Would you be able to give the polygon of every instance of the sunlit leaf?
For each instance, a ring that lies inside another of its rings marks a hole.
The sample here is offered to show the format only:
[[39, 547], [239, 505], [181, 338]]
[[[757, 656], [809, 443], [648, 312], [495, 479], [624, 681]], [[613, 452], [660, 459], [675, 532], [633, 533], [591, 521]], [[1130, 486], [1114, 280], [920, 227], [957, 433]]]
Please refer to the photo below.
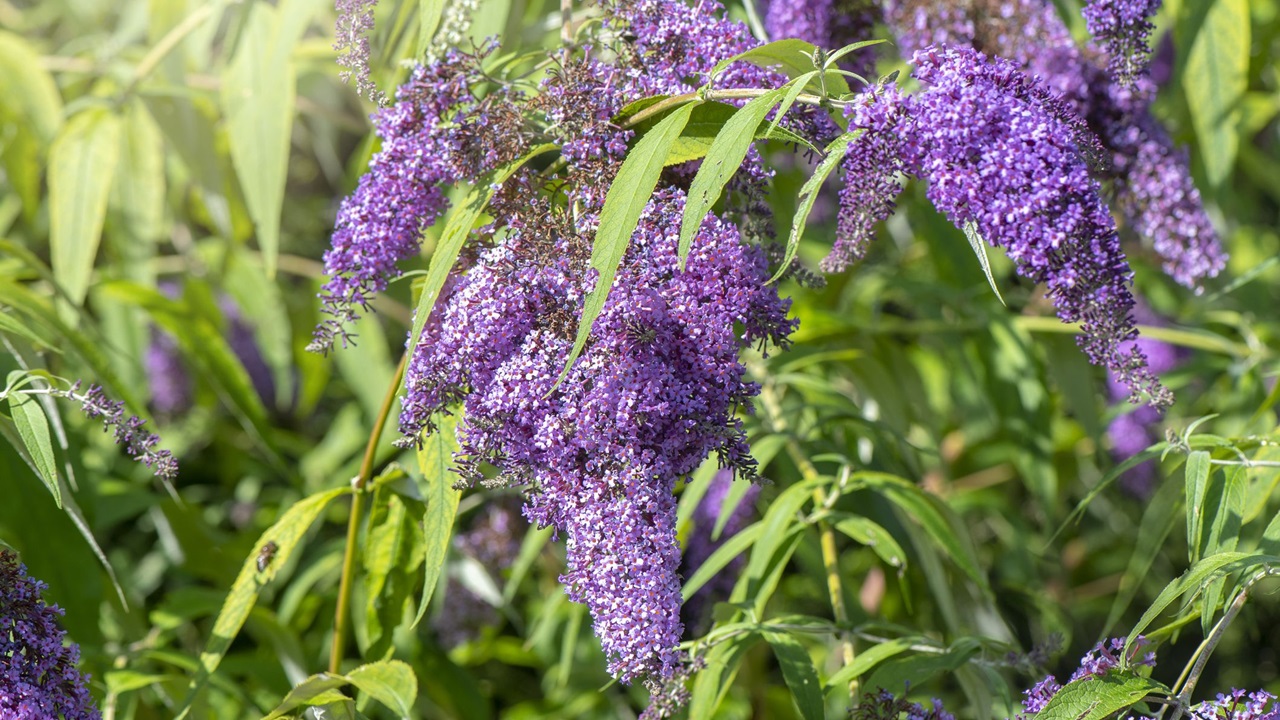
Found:
[[423, 618], [445, 565], [461, 494], [454, 486], [456, 476], [452, 471], [452, 454], [457, 446], [455, 416], [441, 416], [437, 421], [438, 429], [423, 439], [423, 447], [418, 451], [418, 460], [421, 477], [419, 488], [426, 505], [423, 521], [424, 539], [424, 586], [414, 622], [414, 627]]

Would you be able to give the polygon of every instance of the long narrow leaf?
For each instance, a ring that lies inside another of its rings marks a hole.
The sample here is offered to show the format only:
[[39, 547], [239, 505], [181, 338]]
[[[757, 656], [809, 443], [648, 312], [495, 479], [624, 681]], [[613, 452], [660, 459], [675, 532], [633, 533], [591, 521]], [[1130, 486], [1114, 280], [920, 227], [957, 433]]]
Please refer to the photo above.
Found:
[[668, 149], [680, 134], [698, 102], [682, 105], [668, 115], [643, 137], [629, 153], [607, 193], [592, 250], [591, 267], [598, 272], [594, 289], [586, 296], [576, 338], [564, 367], [554, 385], [559, 386], [584, 347], [597, 317], [603, 309], [617, 271], [641, 216], [652, 195], [663, 167]]
[[795, 257], [802, 234], [821, 187], [827, 178], [836, 168], [849, 150], [849, 144], [861, 131], [855, 130], [843, 134], [827, 146], [825, 156], [813, 173], [802, 187], [783, 259], [774, 275], [768, 282], [775, 282], [783, 275]]

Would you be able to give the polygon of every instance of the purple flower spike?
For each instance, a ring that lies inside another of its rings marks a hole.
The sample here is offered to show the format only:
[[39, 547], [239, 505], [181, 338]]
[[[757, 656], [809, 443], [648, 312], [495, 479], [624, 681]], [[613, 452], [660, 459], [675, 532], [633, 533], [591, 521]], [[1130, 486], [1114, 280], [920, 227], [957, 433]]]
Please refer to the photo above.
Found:
[[1082, 12], [1089, 31], [1096, 39], [1104, 44], [1110, 57], [1109, 69], [1114, 79], [1121, 85], [1131, 85], [1139, 75], [1145, 72], [1150, 54], [1148, 39], [1154, 27], [1149, 19], [1161, 8], [1161, 0], [1087, 0]]
[[[713, 476], [707, 489], [694, 511], [692, 531], [688, 538], [682, 565], [684, 577], [689, 577], [725, 542], [747, 526], [755, 513], [755, 501], [760, 491], [760, 485], [749, 485], [727, 519], [718, 538], [713, 538], [713, 532], [718, 522], [734, 479], [733, 470], [721, 469]], [[704, 585], [684, 605], [684, 616], [690, 625], [704, 625], [712, 603], [728, 599], [746, 557], [739, 556]]]
[[64, 645], [64, 632], [58, 625], [57, 618], [65, 614], [59, 607], [46, 605], [41, 597], [48, 585], [27, 575], [25, 567], [11, 550], [0, 547], [0, 716], [6, 720], [96, 720], [101, 717], [87, 689], [88, 677], [78, 671], [79, 649], [75, 643]]

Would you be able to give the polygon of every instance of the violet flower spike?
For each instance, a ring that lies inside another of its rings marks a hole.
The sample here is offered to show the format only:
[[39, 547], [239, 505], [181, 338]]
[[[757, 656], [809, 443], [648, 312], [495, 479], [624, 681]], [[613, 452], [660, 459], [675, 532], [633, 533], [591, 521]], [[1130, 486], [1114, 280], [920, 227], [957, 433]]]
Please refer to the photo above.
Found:
[[57, 605], [47, 606], [41, 596], [48, 585], [27, 575], [26, 567], [18, 561], [16, 554], [0, 546], [0, 716], [8, 720], [99, 720], [100, 715], [87, 689], [88, 677], [79, 671], [79, 647], [74, 643], [64, 644], [64, 632], [58, 625], [57, 618], [65, 614]]

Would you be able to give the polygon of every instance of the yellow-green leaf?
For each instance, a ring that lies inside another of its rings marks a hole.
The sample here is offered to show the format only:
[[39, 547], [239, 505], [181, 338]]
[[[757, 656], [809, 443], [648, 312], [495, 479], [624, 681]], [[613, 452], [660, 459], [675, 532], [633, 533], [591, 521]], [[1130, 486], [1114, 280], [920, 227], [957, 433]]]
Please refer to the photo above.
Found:
[[[51, 238], [51, 265], [56, 280], [72, 302], [79, 306], [86, 296], [104, 222], [109, 195], [120, 151], [120, 119], [107, 108], [90, 107], [75, 115], [62, 129], [51, 149], [49, 172], [49, 195]], [[75, 313], [63, 314], [66, 322], [75, 322]]]
[[1233, 167], [1239, 144], [1238, 127], [1240, 121], [1242, 101], [1248, 85], [1251, 40], [1250, 35], [1251, 20], [1248, 0], [1208, 0], [1207, 8], [1203, 3], [1186, 3], [1179, 24], [1179, 39], [1191, 43], [1185, 47], [1186, 61], [1181, 78], [1206, 175], [1211, 185], [1220, 186]]
[[438, 430], [425, 438], [418, 456], [421, 478], [419, 489], [426, 505], [423, 527], [425, 537], [424, 578], [423, 592], [413, 626], [422, 620], [444, 567], [461, 494], [453, 485], [456, 476], [451, 471], [452, 455], [457, 446], [455, 420], [454, 416], [442, 416], [438, 421]]
[[413, 713], [413, 707], [417, 694], [417, 679], [411, 667], [400, 660], [389, 660], [362, 665], [349, 672], [346, 676], [352, 684], [403, 718], [410, 718]]
[[39, 476], [52, 494], [58, 507], [62, 508], [62, 499], [48, 421], [42, 408], [35, 398], [22, 392], [12, 392], [7, 399], [12, 419], [35, 468]]

